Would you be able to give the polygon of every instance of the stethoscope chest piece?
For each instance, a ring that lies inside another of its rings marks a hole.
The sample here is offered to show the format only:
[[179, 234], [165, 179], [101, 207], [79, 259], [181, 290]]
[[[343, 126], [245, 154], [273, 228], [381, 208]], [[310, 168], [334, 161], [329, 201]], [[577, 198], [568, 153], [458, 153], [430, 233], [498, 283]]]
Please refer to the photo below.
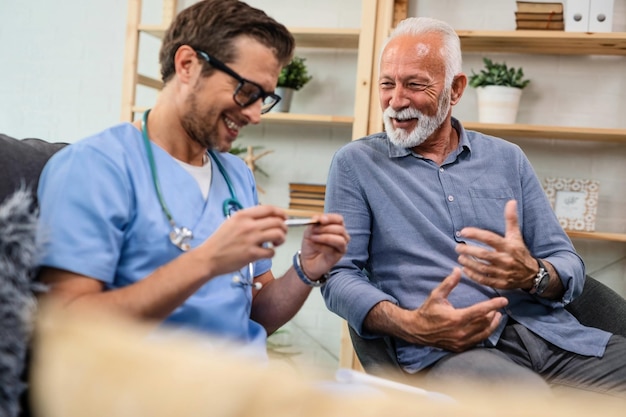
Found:
[[169, 237], [172, 243], [183, 251], [188, 251], [190, 248], [190, 242], [193, 237], [192, 231], [186, 227], [173, 226], [170, 232]]

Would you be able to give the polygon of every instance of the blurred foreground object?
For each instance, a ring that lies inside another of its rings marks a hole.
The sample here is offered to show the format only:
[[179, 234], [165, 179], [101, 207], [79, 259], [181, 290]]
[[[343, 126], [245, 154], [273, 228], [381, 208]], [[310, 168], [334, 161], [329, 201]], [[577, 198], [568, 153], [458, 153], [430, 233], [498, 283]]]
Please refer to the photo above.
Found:
[[463, 387], [456, 398], [459, 402], [437, 401], [424, 396], [364, 385], [315, 380], [305, 371], [297, 374], [265, 363], [234, 355], [205, 336], [172, 334], [110, 315], [88, 311], [78, 314], [56, 309], [53, 305], [43, 305], [40, 311], [35, 333], [34, 360], [32, 367], [32, 408], [36, 417], [173, 417], [225, 416], [270, 417], [395, 416], [441, 416], [454, 417], [525, 416], [578, 417], [596, 415], [622, 417], [625, 402], [561, 397], [544, 402], [540, 400], [522, 401], [523, 393], [517, 392], [512, 396], [492, 390], [480, 390], [480, 386]]
[[32, 280], [35, 254], [35, 242], [36, 212], [32, 209], [33, 199], [29, 190], [23, 186], [5, 199], [0, 198], [0, 417], [16, 417], [22, 413], [20, 399], [26, 388], [26, 384], [23, 380], [31, 334], [31, 327], [35, 308], [34, 285]]

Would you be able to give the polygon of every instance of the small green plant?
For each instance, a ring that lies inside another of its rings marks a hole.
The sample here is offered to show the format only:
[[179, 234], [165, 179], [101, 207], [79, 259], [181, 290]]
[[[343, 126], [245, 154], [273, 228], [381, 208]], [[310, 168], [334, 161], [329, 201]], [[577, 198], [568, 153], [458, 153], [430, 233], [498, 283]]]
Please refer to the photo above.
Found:
[[472, 73], [469, 78], [469, 85], [474, 88], [494, 85], [495, 86], [505, 86], [514, 87], [522, 89], [526, 87], [530, 82], [530, 80], [524, 78], [524, 74], [522, 68], [508, 68], [505, 62], [495, 63], [486, 57], [482, 59], [486, 67], [477, 74], [472, 70]]
[[233, 144], [229, 152], [230, 153], [234, 155], [239, 155], [247, 152], [247, 147], [242, 145], [238, 145]]
[[278, 79], [277, 87], [282, 87], [291, 88], [295, 90], [299, 90], [312, 79], [312, 76], [308, 74], [307, 68], [304, 62], [307, 59], [296, 56], [295, 55], [291, 62], [282, 69]]

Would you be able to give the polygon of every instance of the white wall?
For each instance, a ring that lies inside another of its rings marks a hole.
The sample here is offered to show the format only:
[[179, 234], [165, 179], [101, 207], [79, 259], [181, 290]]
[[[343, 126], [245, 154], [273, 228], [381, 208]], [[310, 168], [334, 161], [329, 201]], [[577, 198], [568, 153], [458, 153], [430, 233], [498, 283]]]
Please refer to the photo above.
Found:
[[[63, 2], [44, 0], [0, 0], [0, 132], [17, 137], [38, 137], [53, 141], [73, 141], [120, 121], [121, 85], [127, 0], [67, 0]], [[533, 81], [524, 94], [518, 121], [540, 124], [626, 128], [626, 78], [626, 59], [613, 57], [510, 55], [489, 54], [515, 66], [524, 65], [525, 72]], [[324, 182], [331, 156], [338, 147], [350, 140], [351, 132], [346, 128], [307, 128], [270, 124], [263, 124], [243, 130], [240, 143], [274, 151], [258, 162], [270, 177], [257, 176], [258, 182], [268, 192], [260, 197], [264, 203], [286, 206], [288, 199], [287, 184], [292, 181]], [[585, 144], [570, 142], [517, 140], [528, 153], [540, 177], [551, 175], [599, 179], [601, 183], [598, 229], [626, 234], [626, 218], [624, 214], [626, 182], [625, 145]], [[355, 82], [355, 51], [298, 49], [297, 53], [306, 57], [315, 79], [295, 97], [293, 112], [351, 114]], [[442, 18], [458, 29], [513, 29], [514, 0], [411, 0], [410, 13]], [[263, 9], [289, 26], [332, 27], [360, 27], [360, 0], [250, 0], [249, 4]], [[626, 295], [626, 244], [589, 241], [575, 241], [591, 273], [620, 292]], [[339, 345], [340, 321], [325, 309], [316, 289], [294, 322], [320, 345], [313, 355], [327, 355], [319, 361], [336, 358]], [[286, 246], [279, 248], [274, 271], [281, 272], [287, 268], [300, 240], [299, 231], [292, 231]], [[475, 92], [468, 89], [453, 113], [463, 120], [477, 120]], [[615, 0], [615, 30], [626, 31], [626, 0]], [[483, 54], [467, 54], [464, 66], [466, 72], [479, 67]], [[144, 0], [152, 23], [158, 22], [159, 0]], [[154, 75], [156, 57], [144, 53], [139, 64]], [[193, 3], [182, 0], [181, 6]]]
[[66, 0], [61, 2], [45, 0], [0, 0], [0, 132], [19, 138], [36, 137], [48, 140], [73, 142], [86, 135], [118, 122], [120, 118], [121, 87], [127, 0], [105, 0], [96, 1]]

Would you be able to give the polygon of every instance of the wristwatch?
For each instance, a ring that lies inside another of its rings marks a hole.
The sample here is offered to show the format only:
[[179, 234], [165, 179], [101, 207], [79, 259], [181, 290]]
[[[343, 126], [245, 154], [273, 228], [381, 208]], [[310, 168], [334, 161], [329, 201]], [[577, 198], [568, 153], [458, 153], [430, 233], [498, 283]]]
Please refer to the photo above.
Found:
[[548, 271], [543, 262], [537, 257], [537, 262], [539, 266], [539, 270], [534, 279], [532, 288], [529, 291], [530, 294], [538, 295], [538, 296], [542, 295], [547, 288], [550, 280], [550, 276]]

